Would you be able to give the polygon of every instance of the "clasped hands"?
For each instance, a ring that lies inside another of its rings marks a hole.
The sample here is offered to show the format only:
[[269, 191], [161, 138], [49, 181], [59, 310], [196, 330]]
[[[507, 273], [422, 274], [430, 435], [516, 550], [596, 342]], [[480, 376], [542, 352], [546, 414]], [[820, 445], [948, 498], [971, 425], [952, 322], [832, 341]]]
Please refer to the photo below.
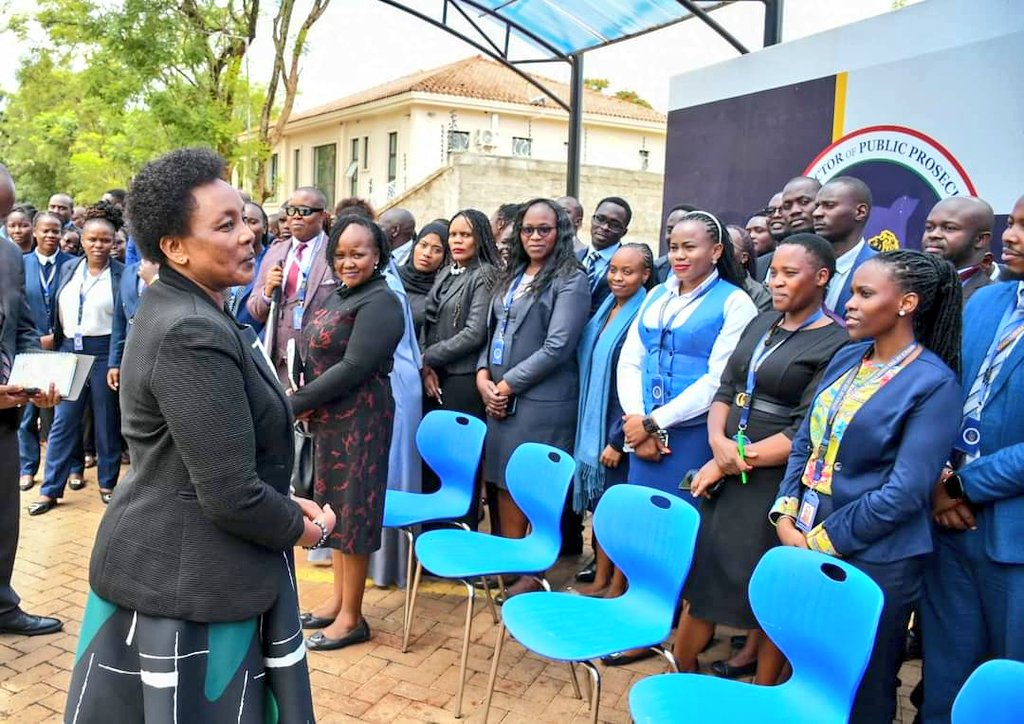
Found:
[[61, 401], [60, 395], [57, 391], [55, 385], [51, 383], [47, 390], [42, 390], [33, 395], [29, 395], [22, 386], [14, 385], [0, 385], [0, 409], [5, 409], [22, 406], [31, 403], [40, 408], [53, 408]]
[[478, 376], [477, 386], [483, 400], [487, 414], [496, 419], [501, 420], [507, 418], [507, 408], [509, 400], [513, 393], [508, 384], [503, 380], [496, 384], [490, 379], [489, 375], [483, 374]]
[[644, 460], [655, 462], [660, 461], [661, 457], [672, 452], [655, 436], [650, 434], [643, 425], [644, 416], [639, 414], [623, 415], [623, 431], [626, 442], [633, 450], [637, 457]]
[[[321, 523], [329, 533], [334, 530], [336, 523], [336, 515], [329, 504], [323, 506], [322, 508], [313, 501], [292, 495], [291, 498], [300, 509], [306, 520]], [[314, 546], [321, 540], [321, 531], [319, 527], [314, 525], [308, 525], [304, 524], [304, 532], [296, 544], [308, 547]]]
[[973, 510], [967, 500], [951, 498], [946, 491], [945, 481], [954, 471], [947, 467], [942, 472], [938, 481], [933, 489], [932, 498], [933, 507], [932, 512], [933, 519], [940, 527], [956, 531], [976, 530], [976, 524]]
[[736, 441], [722, 434], [710, 436], [709, 441], [714, 457], [702, 466], [693, 479], [690, 490], [693, 497], [699, 497], [710, 498], [709, 489], [725, 477], [738, 475], [742, 472], [748, 472], [754, 468], [748, 461], [759, 456], [757, 451], [747, 447], [745, 451], [745, 458], [739, 455], [738, 445]]

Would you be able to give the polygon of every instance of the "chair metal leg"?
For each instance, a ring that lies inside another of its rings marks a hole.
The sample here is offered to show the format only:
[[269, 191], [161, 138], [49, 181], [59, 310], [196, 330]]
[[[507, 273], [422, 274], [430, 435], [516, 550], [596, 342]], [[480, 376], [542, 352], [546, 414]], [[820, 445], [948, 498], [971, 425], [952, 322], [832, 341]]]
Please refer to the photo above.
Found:
[[475, 590], [471, 582], [466, 580], [462, 580], [467, 589], [468, 596], [465, 627], [463, 641], [463, 646], [460, 663], [460, 675], [456, 698], [455, 718], [461, 718], [462, 705], [468, 658], [468, 651], [470, 640], [472, 621], [474, 606]]
[[505, 626], [503, 621], [499, 621], [497, 635], [488, 682], [487, 694], [484, 706], [482, 723], [486, 724], [489, 716], [489, 711], [491, 704], [501, 652], [505, 636]]
[[405, 601], [403, 615], [403, 639], [402, 652], [407, 654], [407, 649], [411, 626], [410, 611], [410, 604], [412, 596], [414, 561], [415, 556], [414, 545], [414, 539], [412, 531], [407, 528], [401, 528], [400, 531], [406, 538], [408, 545], [408, 550], [406, 572]]
[[579, 699], [583, 698], [580, 688], [578, 679], [575, 668], [575, 662], [569, 661], [568, 665], [575, 698]]
[[551, 588], [550, 584], [544, 574], [538, 575], [531, 575], [530, 577], [537, 581], [542, 587], [546, 592], [551, 592]]
[[677, 662], [672, 652], [659, 645], [650, 647], [653, 651], [666, 659], [669, 665], [671, 672], [678, 673], [679, 671]]
[[497, 611], [489, 585], [488, 577], [484, 576], [481, 579], [486, 598], [487, 603], [494, 623], [497, 624], [499, 620]]
[[416, 560], [416, 568], [407, 614], [407, 624], [403, 636], [402, 652], [406, 653], [408, 649], [408, 641], [411, 631], [417, 595], [422, 573], [422, 563]]
[[601, 680], [600, 673], [596, 667], [589, 661], [582, 661], [581, 664], [587, 669], [590, 674], [591, 681], [590, 702], [591, 720], [592, 724], [597, 724], [598, 720], [599, 706], [601, 690]]

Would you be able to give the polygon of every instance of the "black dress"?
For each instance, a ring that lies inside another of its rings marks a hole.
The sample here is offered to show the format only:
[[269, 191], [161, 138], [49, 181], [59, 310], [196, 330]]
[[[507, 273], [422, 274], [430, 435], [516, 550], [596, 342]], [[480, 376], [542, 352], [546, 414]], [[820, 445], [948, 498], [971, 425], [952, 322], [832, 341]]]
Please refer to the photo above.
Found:
[[328, 297], [302, 332], [306, 385], [291, 398], [295, 414], [314, 409], [309, 423], [314, 437], [314, 500], [321, 505], [329, 503], [338, 516], [327, 546], [347, 554], [370, 554], [380, 547], [385, 492], [387, 488], [389, 454], [394, 416], [394, 403], [389, 376], [395, 350], [403, 335], [405, 319], [401, 303], [382, 277], [376, 277], [353, 289], [342, 288]]
[[[701, 520], [693, 563], [683, 594], [690, 603], [692, 615], [697, 618], [746, 629], [756, 628], [758, 624], [749, 604], [748, 585], [753, 570], [764, 553], [778, 544], [777, 533], [767, 518], [786, 468], [785, 464], [777, 467], [755, 469], [748, 473], [748, 483], [744, 486], [738, 476], [726, 477], [720, 490], [712, 499], [702, 501], [700, 509]], [[752, 408], [746, 433], [751, 442], [757, 442], [781, 432], [792, 440], [806, 414], [822, 374], [833, 354], [850, 340], [845, 330], [835, 323], [827, 326], [793, 333], [780, 329], [773, 334], [772, 346], [782, 344], [762, 364], [757, 374], [754, 399], [791, 409], [789, 416], [775, 416]], [[748, 367], [756, 345], [763, 335], [780, 317], [780, 312], [761, 313], [747, 326], [727, 364], [714, 401], [731, 404], [725, 432], [730, 438], [736, 434], [740, 413], [734, 397], [745, 390]]]

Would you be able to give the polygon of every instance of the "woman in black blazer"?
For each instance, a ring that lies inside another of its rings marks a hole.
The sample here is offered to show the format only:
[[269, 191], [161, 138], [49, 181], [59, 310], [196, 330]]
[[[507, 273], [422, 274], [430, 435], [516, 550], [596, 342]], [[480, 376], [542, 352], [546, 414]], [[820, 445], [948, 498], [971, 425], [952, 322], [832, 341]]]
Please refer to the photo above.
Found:
[[313, 712], [293, 575], [292, 546], [321, 546], [336, 521], [332, 510], [288, 497], [293, 454], [291, 409], [254, 334], [224, 311], [224, 291], [250, 281], [254, 267], [253, 234], [242, 220], [242, 199], [223, 179], [224, 160], [209, 150], [183, 148], [151, 162], [135, 177], [127, 205], [134, 238], [145, 257], [161, 264], [160, 279], [144, 295], [125, 346], [120, 375], [124, 433], [132, 459], [132, 470], [118, 487], [97, 534], [90, 565], [90, 587], [67, 705], [79, 723], [118, 721], [264, 722], [266, 702], [273, 701], [279, 721], [313, 721]]

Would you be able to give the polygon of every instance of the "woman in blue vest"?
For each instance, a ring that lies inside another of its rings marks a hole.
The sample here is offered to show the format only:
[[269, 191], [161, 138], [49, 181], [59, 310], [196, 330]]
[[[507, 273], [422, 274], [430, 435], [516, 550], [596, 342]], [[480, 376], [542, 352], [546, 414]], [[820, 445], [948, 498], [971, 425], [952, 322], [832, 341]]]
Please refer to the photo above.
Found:
[[839, 557], [868, 574], [882, 588], [884, 602], [872, 653], [855, 698], [849, 721], [853, 724], [891, 723], [896, 713], [897, 673], [902, 662], [910, 610], [920, 596], [924, 561], [932, 551], [931, 499], [936, 480], [949, 456], [961, 422], [961, 396], [956, 374], [960, 366], [961, 286], [954, 268], [940, 257], [907, 249], [875, 255], [855, 271], [846, 311], [848, 333], [854, 343], [839, 351], [826, 369], [809, 412], [792, 442], [787, 469], [769, 516], [783, 545], [804, 548]]
[[686, 214], [671, 231], [668, 254], [673, 274], [648, 295], [624, 342], [618, 368], [618, 393], [625, 414], [623, 427], [626, 444], [631, 448], [629, 482], [644, 485], [696, 501], [679, 487], [689, 471], [699, 469], [712, 455], [707, 436], [706, 416], [720, 383], [720, 377], [745, 327], [757, 314], [757, 309], [742, 287], [730, 239], [717, 217], [702, 210]]

